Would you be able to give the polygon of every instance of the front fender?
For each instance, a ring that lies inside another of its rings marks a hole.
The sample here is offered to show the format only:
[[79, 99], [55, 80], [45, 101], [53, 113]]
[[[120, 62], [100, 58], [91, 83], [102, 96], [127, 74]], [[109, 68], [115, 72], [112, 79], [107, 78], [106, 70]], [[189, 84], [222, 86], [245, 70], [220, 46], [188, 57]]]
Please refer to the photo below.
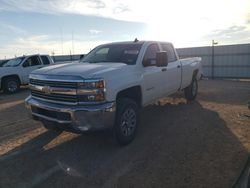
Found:
[[142, 77], [139, 72], [132, 72], [128, 74], [120, 73], [115, 74], [110, 77], [105, 79], [106, 83], [106, 97], [107, 101], [115, 101], [116, 99], [117, 94], [121, 91], [135, 86], [141, 85], [142, 79]]

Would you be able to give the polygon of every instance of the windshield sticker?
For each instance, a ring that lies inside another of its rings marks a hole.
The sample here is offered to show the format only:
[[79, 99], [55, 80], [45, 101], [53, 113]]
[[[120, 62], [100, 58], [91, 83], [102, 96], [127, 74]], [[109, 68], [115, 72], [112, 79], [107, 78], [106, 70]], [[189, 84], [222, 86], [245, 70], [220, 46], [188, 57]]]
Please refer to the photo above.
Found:
[[139, 50], [125, 50], [124, 53], [125, 54], [137, 55], [139, 52]]

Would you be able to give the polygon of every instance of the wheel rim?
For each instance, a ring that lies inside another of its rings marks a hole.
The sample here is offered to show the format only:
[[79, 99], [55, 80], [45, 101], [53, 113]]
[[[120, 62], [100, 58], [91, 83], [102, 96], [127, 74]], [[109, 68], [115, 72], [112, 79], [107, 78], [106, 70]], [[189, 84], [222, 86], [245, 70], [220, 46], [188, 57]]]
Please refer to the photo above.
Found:
[[195, 80], [192, 85], [192, 92], [193, 96], [195, 96], [197, 92], [197, 82]]
[[135, 129], [136, 125], [136, 113], [133, 108], [129, 108], [127, 109], [126, 109], [122, 115], [121, 122], [121, 129], [122, 133], [126, 136], [128, 136], [132, 135]]
[[14, 81], [9, 81], [7, 85], [8, 91], [13, 92], [15, 92], [17, 90], [17, 86], [18, 87], [16, 82]]

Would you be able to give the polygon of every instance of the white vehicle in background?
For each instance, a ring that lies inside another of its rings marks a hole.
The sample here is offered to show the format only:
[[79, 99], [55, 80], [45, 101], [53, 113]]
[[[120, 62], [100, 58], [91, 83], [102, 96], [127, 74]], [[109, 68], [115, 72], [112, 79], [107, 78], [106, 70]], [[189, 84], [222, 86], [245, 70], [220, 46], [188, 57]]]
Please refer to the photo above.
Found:
[[48, 55], [30, 55], [28, 56], [24, 56], [11, 59], [6, 62], [4, 62], [0, 68], [0, 87], [4, 92], [9, 93], [13, 93], [18, 91], [20, 87], [20, 85], [24, 85], [29, 83], [29, 74], [33, 71], [35, 70], [54, 63], [53, 59]]
[[33, 118], [42, 122], [47, 129], [61, 129], [81, 132], [111, 128], [118, 142], [122, 145], [128, 144], [134, 139], [139, 122], [139, 110], [143, 107], [151, 103], [156, 101], [162, 97], [170, 95], [180, 90], [184, 90], [187, 100], [195, 100], [198, 90], [198, 81], [201, 77], [202, 72], [201, 67], [201, 58], [197, 58], [179, 59], [178, 54], [171, 43], [150, 41], [139, 41], [135, 40], [134, 42], [125, 42], [105, 44], [97, 47], [84, 57], [80, 63], [65, 64], [61, 64], [50, 66], [34, 71], [30, 75], [30, 84], [31, 94], [26, 100], [26, 105], [32, 115]]

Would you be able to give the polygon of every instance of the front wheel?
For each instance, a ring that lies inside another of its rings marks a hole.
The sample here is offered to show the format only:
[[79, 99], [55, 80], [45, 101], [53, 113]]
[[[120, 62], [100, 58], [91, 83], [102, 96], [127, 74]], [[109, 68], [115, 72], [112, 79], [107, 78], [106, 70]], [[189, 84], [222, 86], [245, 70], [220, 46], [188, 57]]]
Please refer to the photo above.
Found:
[[139, 114], [138, 105], [132, 100], [128, 98], [122, 98], [117, 100], [117, 108], [116, 119], [114, 127], [114, 131], [115, 137], [117, 141], [120, 145], [126, 145], [130, 143], [135, 137], [136, 135], [137, 129], [139, 122]]
[[191, 83], [188, 87], [184, 89], [185, 96], [188, 101], [191, 101], [195, 99], [197, 95], [198, 91], [198, 83], [196, 78], [193, 78], [192, 82]]
[[20, 87], [20, 83], [19, 80], [13, 77], [14, 78], [8, 78], [3, 81], [3, 91], [6, 93], [11, 93], [9, 94], [14, 93], [18, 91], [19, 91]]

